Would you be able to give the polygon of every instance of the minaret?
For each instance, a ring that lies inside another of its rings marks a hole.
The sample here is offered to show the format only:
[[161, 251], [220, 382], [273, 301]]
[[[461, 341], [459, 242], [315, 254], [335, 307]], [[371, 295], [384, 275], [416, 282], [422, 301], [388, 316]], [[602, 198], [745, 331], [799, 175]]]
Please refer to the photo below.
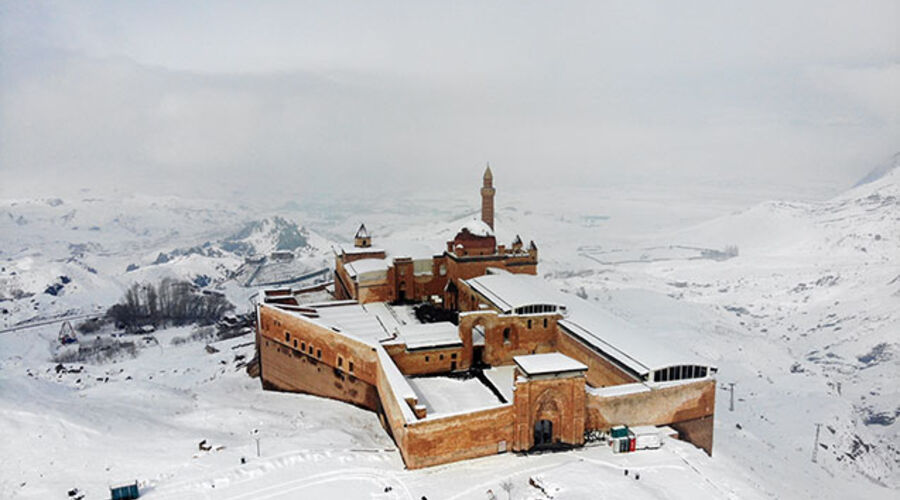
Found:
[[491, 229], [494, 229], [494, 196], [496, 191], [493, 187], [493, 176], [489, 164], [488, 164], [483, 176], [483, 186], [481, 190], [482, 201], [481, 216], [482, 221], [486, 223]]

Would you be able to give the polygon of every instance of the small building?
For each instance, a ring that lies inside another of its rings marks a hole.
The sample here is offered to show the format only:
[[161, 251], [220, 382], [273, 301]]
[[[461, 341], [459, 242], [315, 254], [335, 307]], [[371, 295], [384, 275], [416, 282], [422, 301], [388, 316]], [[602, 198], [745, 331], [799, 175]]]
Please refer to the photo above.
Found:
[[110, 492], [111, 500], [131, 500], [139, 498], [140, 496], [137, 480], [133, 482], [125, 483], [120, 483], [110, 486]]

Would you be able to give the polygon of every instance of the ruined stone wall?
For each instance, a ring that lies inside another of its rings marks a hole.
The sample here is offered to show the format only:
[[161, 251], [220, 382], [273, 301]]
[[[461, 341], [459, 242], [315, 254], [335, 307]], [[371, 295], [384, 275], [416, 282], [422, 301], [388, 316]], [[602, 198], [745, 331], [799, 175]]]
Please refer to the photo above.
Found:
[[587, 383], [594, 387], [601, 387], [626, 384], [637, 382], [637, 378], [623, 371], [615, 365], [605, 359], [578, 339], [572, 336], [562, 329], [558, 327], [557, 346], [559, 352], [576, 360], [588, 366], [588, 371], [586, 375]]
[[587, 428], [605, 430], [615, 425], [670, 425], [682, 434], [682, 438], [689, 441], [711, 453], [712, 447], [712, 428], [715, 404], [715, 393], [716, 383], [714, 379], [707, 379], [699, 381], [683, 383], [642, 392], [617, 396], [603, 397], [588, 393], [586, 397], [587, 405]]
[[512, 448], [514, 413], [512, 405], [505, 405], [500, 407], [459, 415], [427, 419], [409, 424], [406, 429], [406, 452], [404, 456], [408, 468], [414, 469], [478, 457], [496, 454]]

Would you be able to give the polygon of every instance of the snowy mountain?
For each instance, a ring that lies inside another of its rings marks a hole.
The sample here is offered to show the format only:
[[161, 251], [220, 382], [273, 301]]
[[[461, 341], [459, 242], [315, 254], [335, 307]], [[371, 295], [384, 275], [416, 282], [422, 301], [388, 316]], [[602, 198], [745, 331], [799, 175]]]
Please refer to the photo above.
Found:
[[[502, 498], [501, 481], [512, 481], [514, 498], [548, 498], [528, 482], [543, 483], [556, 499], [622, 498], [894, 498], [899, 485], [897, 387], [900, 316], [900, 169], [825, 201], [762, 201], [771, 193], [701, 186], [692, 191], [653, 187], [507, 192], [498, 171], [497, 237], [502, 244], [519, 235], [538, 244], [542, 276], [562, 290], [582, 295], [638, 326], [664, 331], [672, 341], [719, 366], [714, 457], [676, 440], [657, 451], [613, 456], [606, 447], [537, 456], [502, 455], [419, 471], [407, 471], [374, 414], [344, 404], [303, 395], [264, 392], [241, 368], [253, 348], [248, 338], [217, 340], [200, 329], [174, 328], [133, 340], [132, 349], [107, 361], [57, 366], [59, 323], [0, 334], [0, 440], [15, 450], [0, 473], [0, 497], [56, 497], [77, 486], [91, 498], [104, 498], [112, 482], [139, 479], [145, 498], [458, 498], [486, 498], [489, 489]], [[127, 285], [173, 276], [189, 279], [208, 276], [207, 289], [223, 291], [241, 308], [257, 285], [330, 265], [330, 244], [348, 242], [361, 221], [380, 239], [414, 240], [439, 250], [475, 212], [477, 196], [447, 193], [349, 206], [338, 202], [291, 206], [276, 218], [269, 207], [251, 208], [207, 201], [146, 198], [0, 201], [0, 299], [0, 329], [22, 322], [95, 311], [116, 302]], [[249, 432], [261, 429], [261, 458]], [[293, 258], [277, 262], [272, 253], [289, 249]], [[728, 383], [734, 383], [734, 411], [730, 411]], [[197, 449], [202, 439], [214, 445], [211, 451]]]
[[855, 188], [875, 181], [881, 178], [893, 170], [897, 170], [900, 165], [900, 153], [895, 153], [888, 162], [875, 168], [856, 183]]
[[329, 245], [322, 238], [283, 216], [261, 216], [257, 210], [214, 201], [147, 197], [91, 198], [76, 200], [0, 200], [0, 329], [56, 317], [79, 316], [101, 312], [120, 299], [124, 290], [134, 282], [156, 282], [165, 277], [193, 282], [199, 286], [236, 294], [233, 300], [243, 302], [252, 291], [241, 291], [240, 282], [234, 280], [248, 257], [265, 257], [276, 251], [290, 251], [295, 263], [285, 273], [303, 273], [322, 268], [327, 262]]

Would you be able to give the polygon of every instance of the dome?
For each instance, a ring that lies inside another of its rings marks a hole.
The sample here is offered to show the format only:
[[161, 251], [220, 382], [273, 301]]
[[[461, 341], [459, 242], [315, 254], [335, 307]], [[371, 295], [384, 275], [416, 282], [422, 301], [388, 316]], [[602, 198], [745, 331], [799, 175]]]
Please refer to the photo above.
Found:
[[494, 237], [494, 232], [486, 223], [480, 220], [474, 219], [461, 226], [460, 233], [464, 231], [474, 236], [483, 237]]

